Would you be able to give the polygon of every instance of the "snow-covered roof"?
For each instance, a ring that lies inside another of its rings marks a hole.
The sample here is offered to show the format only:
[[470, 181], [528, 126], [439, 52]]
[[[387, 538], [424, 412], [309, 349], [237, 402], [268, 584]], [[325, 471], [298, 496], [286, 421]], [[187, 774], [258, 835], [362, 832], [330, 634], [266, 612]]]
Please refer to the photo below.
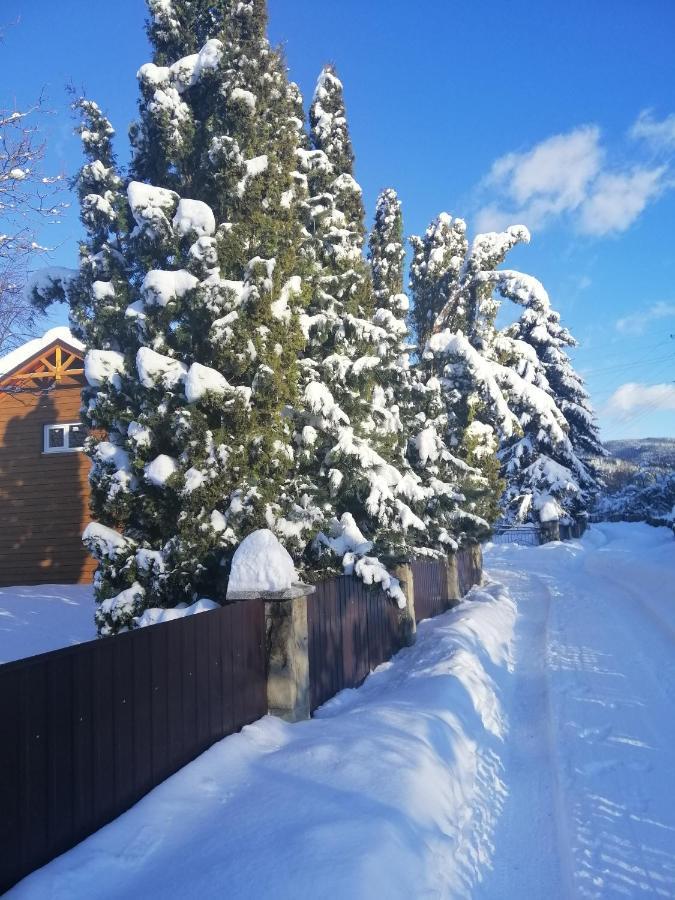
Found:
[[84, 353], [85, 347], [79, 340], [75, 338], [67, 327], [59, 326], [49, 330], [40, 337], [31, 340], [11, 351], [0, 359], [0, 377], [13, 371], [56, 341], [61, 341], [76, 350]]

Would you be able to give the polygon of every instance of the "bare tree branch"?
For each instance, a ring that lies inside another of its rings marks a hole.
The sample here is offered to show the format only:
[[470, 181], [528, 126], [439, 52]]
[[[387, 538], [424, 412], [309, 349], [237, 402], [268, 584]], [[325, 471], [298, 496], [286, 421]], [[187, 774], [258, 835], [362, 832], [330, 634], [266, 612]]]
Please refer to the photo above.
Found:
[[62, 201], [65, 180], [62, 175], [46, 174], [43, 169], [45, 146], [41, 133], [41, 123], [47, 112], [44, 105], [44, 97], [40, 96], [34, 105], [24, 110], [0, 108], [0, 356], [25, 340], [32, 333], [38, 313], [25, 295], [29, 267], [35, 256], [47, 253], [50, 249], [38, 243], [37, 236], [40, 229], [47, 224], [57, 223], [68, 204]]

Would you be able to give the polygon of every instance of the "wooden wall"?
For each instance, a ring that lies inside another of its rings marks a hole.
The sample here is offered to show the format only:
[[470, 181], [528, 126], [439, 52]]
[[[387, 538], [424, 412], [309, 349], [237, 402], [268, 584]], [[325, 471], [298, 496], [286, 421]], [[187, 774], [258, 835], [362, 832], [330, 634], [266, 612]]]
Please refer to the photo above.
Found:
[[46, 394], [0, 395], [0, 586], [57, 583], [83, 583], [91, 580], [95, 564], [82, 545], [81, 534], [88, 521], [89, 489], [88, 485], [89, 459], [81, 452], [58, 454], [43, 454], [43, 426], [52, 423], [78, 422], [81, 386], [59, 387]]

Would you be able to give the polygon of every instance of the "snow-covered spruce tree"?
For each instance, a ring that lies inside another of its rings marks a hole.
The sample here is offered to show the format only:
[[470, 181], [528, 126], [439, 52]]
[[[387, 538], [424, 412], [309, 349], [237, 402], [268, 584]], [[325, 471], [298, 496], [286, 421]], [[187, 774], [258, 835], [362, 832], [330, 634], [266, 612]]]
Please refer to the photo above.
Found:
[[533, 346], [542, 364], [553, 395], [568, 423], [570, 441], [577, 455], [585, 461], [592, 457], [606, 456], [607, 452], [600, 442], [599, 430], [589, 394], [581, 377], [575, 370], [566, 349], [578, 346], [577, 341], [561, 323], [559, 314], [554, 310], [526, 308], [510, 332]]
[[[503, 475], [507, 483], [502, 502], [503, 515], [506, 521], [537, 521], [574, 515], [584, 505], [584, 494], [591, 482], [588, 472], [575, 454], [568, 437], [568, 427], [551, 391], [545, 368], [534, 347], [520, 339], [513, 329], [495, 333], [494, 319], [502, 298], [524, 305], [548, 303], [548, 297], [539, 282], [523, 273], [476, 266], [474, 279], [478, 301], [469, 304], [474, 313], [473, 341], [466, 341], [482, 359], [474, 362], [494, 383], [487, 395], [499, 392], [512, 417], [506, 429], [500, 428], [500, 457]], [[484, 246], [480, 255], [491, 264], [496, 259], [502, 260], [513, 229], [501, 235], [483, 235], [475, 240]], [[470, 354], [466, 346], [463, 352], [468, 359]]]
[[454, 424], [454, 438], [461, 458], [481, 469], [488, 488], [482, 499], [487, 519], [494, 518], [499, 481], [493, 452], [498, 440], [500, 448], [501, 473], [508, 484], [501, 505], [506, 518], [521, 521], [575, 513], [583, 499], [584, 487], [588, 474], [568, 441], [567, 424], [552, 395], [544, 367], [533, 348], [505, 334], [496, 333], [495, 321], [502, 297], [519, 302], [513, 292], [518, 276], [524, 283], [528, 276], [497, 269], [511, 248], [530, 239], [524, 227], [514, 225], [503, 232], [480, 234], [474, 239], [464, 259], [455, 262], [456, 278], [444, 281], [442, 290], [448, 299], [437, 317], [423, 355], [443, 385], [448, 413]]
[[[298, 394], [296, 361], [303, 343], [299, 315], [304, 302], [299, 253], [302, 237], [298, 204], [297, 150], [301, 141], [297, 119], [297, 90], [288, 83], [283, 59], [267, 43], [265, 3], [150, 2], [155, 61], [140, 68], [140, 120], [130, 131], [134, 155], [127, 192], [130, 229], [121, 242], [130, 294], [125, 317], [129, 333], [120, 347], [114, 347], [112, 326], [97, 315], [85, 368], [90, 388], [87, 411], [89, 425], [106, 432], [106, 440], [92, 440], [94, 524], [86, 531], [86, 541], [101, 563], [97, 574], [98, 624], [102, 634], [125, 628], [148, 606], [173, 606], [205, 596], [224, 599], [232, 551], [254, 527], [274, 527], [292, 548], [304, 547], [314, 513], [286, 491], [293, 482], [290, 410]], [[194, 43], [195, 34], [206, 41], [199, 49]]]
[[[526, 366], [531, 374], [529, 379], [543, 387], [551, 395], [566, 421], [569, 443], [555, 448], [561, 463], [571, 470], [574, 481], [579, 489], [575, 499], [562, 506], [571, 516], [590, 509], [600, 486], [593, 470], [585, 460], [590, 456], [601, 456], [606, 454], [599, 440], [598, 431], [589, 397], [582, 380], [574, 370], [571, 361], [564, 348], [576, 346], [576, 341], [560, 322], [560, 316], [551, 306], [548, 294], [538, 280], [518, 272], [502, 271], [499, 275], [496, 285], [501, 294], [524, 308], [518, 320], [503, 331], [503, 337], [514, 341], [512, 356], [513, 364], [520, 369]], [[535, 357], [531, 363], [527, 362], [529, 354]], [[534, 353], [528, 354], [529, 347]]]

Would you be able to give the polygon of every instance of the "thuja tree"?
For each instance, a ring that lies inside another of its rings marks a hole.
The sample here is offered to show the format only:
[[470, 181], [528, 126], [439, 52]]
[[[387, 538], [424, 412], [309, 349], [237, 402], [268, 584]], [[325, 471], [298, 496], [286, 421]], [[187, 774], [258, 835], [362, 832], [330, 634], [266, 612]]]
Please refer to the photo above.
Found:
[[[361, 189], [354, 177], [354, 155], [349, 134], [342, 84], [329, 66], [320, 75], [310, 111], [310, 147], [301, 153], [308, 186], [307, 225], [307, 254], [311, 267], [311, 298], [303, 322], [308, 341], [301, 363], [304, 408], [297, 422], [298, 463], [317, 489], [327, 524], [313, 544], [315, 570], [345, 569], [371, 581], [378, 580], [397, 593], [385, 566], [410, 556], [416, 534], [426, 527], [415, 510], [422, 497], [406, 463], [399, 404], [393, 401], [399, 361], [405, 337], [402, 289], [397, 271], [386, 281], [381, 254], [371, 245], [372, 272], [365, 258], [365, 224]], [[400, 251], [395, 250], [397, 268], [401, 266]]]
[[[73, 298], [76, 322], [85, 308], [93, 321], [88, 333], [86, 419], [93, 429], [105, 431], [105, 440], [91, 439], [94, 522], [84, 537], [100, 563], [96, 582], [99, 629], [106, 634], [129, 626], [147, 606], [171, 606], [203, 597], [224, 598], [232, 550], [250, 530], [263, 526], [276, 528], [292, 546], [304, 546], [312, 516], [287, 489], [292, 480], [293, 453], [290, 410], [297, 397], [296, 359], [304, 342], [299, 316], [305, 301], [300, 254], [303, 237], [298, 206], [302, 201], [302, 179], [297, 176], [297, 151], [302, 142], [297, 115], [298, 91], [288, 83], [283, 58], [267, 43], [264, 2], [181, 3], [149, 2], [154, 61], [140, 68], [140, 117], [131, 130], [133, 158], [122, 210], [114, 199], [117, 273], [111, 273], [110, 308], [94, 304], [95, 296]], [[81, 269], [85, 272], [107, 236], [92, 226]], [[121, 320], [117, 282], [125, 280], [125, 304]], [[110, 170], [107, 148], [92, 161]]]
[[[382, 362], [376, 373], [387, 406], [398, 418], [399, 453], [403, 458], [400, 464], [411, 493], [410, 504], [425, 527], [409, 531], [410, 550], [416, 555], [444, 555], [462, 540], [467, 524], [472, 532], [475, 526], [474, 513], [466, 513], [472, 502], [461, 490], [469, 485], [471, 476], [479, 478], [479, 473], [459, 457], [450, 445], [451, 424], [442, 396], [441, 383], [421, 360], [411, 366], [410, 357], [413, 350], [406, 321], [410, 305], [408, 297], [404, 292], [404, 271], [403, 220], [400, 200], [392, 189], [386, 189], [378, 198], [375, 220], [369, 243], [375, 302], [374, 322], [384, 330], [378, 351]], [[439, 302], [432, 294], [429, 277], [426, 296], [432, 302]]]
[[426, 382], [443, 401], [436, 430], [455, 471], [454, 479], [463, 497], [464, 518], [455, 527], [460, 540], [471, 541], [483, 538], [499, 513], [499, 499], [504, 486], [500, 476], [500, 465], [496, 453], [502, 433], [510, 434], [516, 424], [500, 385], [495, 379], [490, 362], [496, 360], [494, 322], [498, 308], [489, 279], [514, 244], [529, 239], [526, 230], [515, 226], [502, 233], [479, 234], [471, 243], [467, 240], [465, 221], [442, 213], [429, 227], [424, 236], [411, 239], [415, 257], [411, 269], [411, 286], [413, 290], [413, 323], [423, 342], [418, 346], [419, 366]]

